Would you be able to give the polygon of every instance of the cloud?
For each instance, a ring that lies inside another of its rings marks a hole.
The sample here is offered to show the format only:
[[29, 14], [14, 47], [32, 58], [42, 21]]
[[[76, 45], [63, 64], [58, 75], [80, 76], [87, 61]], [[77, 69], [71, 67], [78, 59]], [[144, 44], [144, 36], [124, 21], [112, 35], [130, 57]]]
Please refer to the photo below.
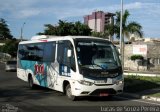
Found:
[[[54, 12], [53, 11], [54, 16], [55, 14], [58, 19], [62, 19], [70, 17], [75, 17], [80, 16], [84, 17], [82, 16], [86, 15], [95, 10], [94, 8], [92, 9], [84, 8], [80, 10], [80, 9], [73, 8], [69, 9], [70, 8], [66, 8], [58, 10]], [[63, 13], [58, 13], [61, 12]]]
[[87, 3], [96, 1], [98, 0], [44, 0], [47, 2], [58, 3], [62, 3], [62, 2], [66, 4], [66, 3], [69, 4], [82, 3]]
[[37, 15], [38, 11], [32, 8], [35, 3], [36, 5], [37, 1], [38, 0], [1, 0], [0, 9], [1, 15], [7, 15], [6, 12], [8, 13], [8, 17], [15, 18], [25, 18], [35, 15]]
[[[123, 7], [125, 9], [129, 9], [127, 10], [132, 9], [140, 9], [142, 5], [142, 3], [138, 2], [135, 2], [126, 4], [124, 2]], [[104, 7], [103, 9], [111, 11], [116, 11], [121, 9], [121, 5], [120, 4], [116, 4], [108, 7]]]
[[[101, 4], [95, 3], [97, 4], [92, 6], [92, 2], [93, 3], [94, 3], [98, 0], [80, 0], [82, 1], [76, 0], [64, 0], [66, 1], [58, 0], [44, 0], [46, 1], [40, 0], [1, 0], [0, 9], [0, 15], [2, 16], [6, 11], [8, 12], [8, 16], [11, 16], [18, 19], [34, 17], [35, 16], [42, 15], [46, 16], [48, 15], [52, 15], [58, 19], [71, 17], [82, 16], [82, 17], [87, 14], [89, 14], [95, 10], [95, 9], [110, 12], [116, 12], [116, 11], [121, 9], [120, 4], [108, 5], [105, 6]], [[146, 13], [151, 14], [159, 15], [160, 13], [160, 3], [149, 3], [143, 2], [145, 3], [139, 2], [132, 2], [134, 3], [129, 3], [125, 4], [124, 2], [124, 9], [133, 10], [142, 10], [143, 14], [144, 13], [144, 9]], [[91, 4], [88, 8], [88, 5], [87, 4]]]
[[13, 13], [13, 16], [16, 18], [26, 18], [38, 15], [40, 14], [40, 11], [36, 9], [24, 9], [26, 10], [22, 10], [15, 13]]
[[37, 0], [1, 0], [0, 9], [0, 11], [8, 10], [9, 11], [15, 11], [16, 10], [25, 8], [30, 7], [34, 4], [35, 4]]
[[[94, 6], [90, 8], [86, 7], [85, 6], [81, 8], [77, 7], [63, 7], [59, 8], [55, 7], [57, 8], [52, 7], [44, 9], [41, 9], [41, 12], [46, 12], [54, 15], [59, 19], [61, 19], [71, 17], [83, 16], [82, 17], [85, 15], [90, 14], [94, 11], [96, 10], [94, 9], [105, 11], [114, 13], [119, 10], [121, 9], [120, 4], [116, 4], [114, 5], [106, 7], [108, 6], [103, 7], [105, 6]], [[138, 2], [134, 2], [132, 3], [124, 4], [124, 10], [126, 9], [130, 11], [135, 11], [133, 12], [138, 13], [145, 16], [146, 14], [159, 15], [160, 13], [160, 3], [144, 3]], [[71, 1], [73, 0], [69, 0]], [[145, 9], [145, 13], [144, 11]]]
[[124, 5], [124, 8], [130, 10], [138, 10], [142, 12], [144, 13], [142, 14], [158, 14], [159, 16], [160, 12], [159, 9], [160, 11], [160, 2], [154, 3], [146, 3], [148, 2], [144, 3], [140, 2], [136, 2], [134, 3]]
[[[28, 26], [30, 30], [34, 31], [35, 29], [39, 29], [42, 24], [47, 22], [50, 23], [55, 21], [55, 22], [59, 19], [68, 20], [69, 22], [72, 18], [75, 19], [83, 19], [83, 16], [86, 15], [90, 14], [94, 11], [97, 10], [101, 10], [105, 12], [110, 12], [115, 13], [116, 11], [120, 11], [121, 7], [120, 4], [120, 0], [0, 0], [1, 1], [0, 6], [0, 17], [7, 19], [9, 19], [16, 22], [13, 26], [15, 27], [20, 22], [22, 23], [25, 19], [29, 21], [30, 23], [33, 22], [33, 24], [37, 24], [38, 27], [33, 29]], [[150, 33], [148, 29], [149, 27], [154, 30], [155, 27], [155, 29], [159, 29], [160, 24], [159, 20], [160, 14], [160, 1], [158, 0], [124, 0], [124, 9], [130, 10], [129, 11], [131, 15], [130, 18], [131, 20], [141, 22], [144, 27], [145, 31], [149, 34]], [[155, 23], [154, 25], [152, 24]]]
[[[118, 4], [114, 5], [106, 7], [107, 6], [103, 7], [104, 6], [100, 7], [102, 6], [97, 7], [96, 5], [96, 7], [88, 8], [85, 7], [80, 9], [78, 8], [63, 8], [59, 9], [62, 10], [57, 12], [61, 12], [63, 13], [56, 13], [56, 12], [54, 13], [58, 18], [62, 18], [73, 17], [80, 16], [84, 17], [82, 16], [89, 14], [94, 11], [96, 10], [100, 10], [109, 12], [113, 12], [113, 13], [120, 9], [121, 8], [120, 5], [116, 5]], [[126, 9], [140, 9], [141, 7], [141, 3], [139, 2], [133, 2], [135, 3], [125, 4], [124, 7]]]
[[151, 16], [151, 15], [155, 17], [160, 17], [160, 2], [158, 3], [145, 3], [142, 5], [143, 11], [145, 10], [145, 12], [142, 13], [149, 15], [147, 16]]
[[[116, 12], [116, 11], [121, 9], [120, 5], [118, 4], [110, 6], [106, 7], [108, 6], [102, 7], [104, 6], [100, 7], [102, 6], [97, 7], [96, 5], [96, 7], [88, 8], [80, 8], [82, 9], [76, 8], [72, 8], [66, 9], [68, 8], [61, 9], [61, 12], [64, 14], [61, 14], [61, 15], [57, 13], [56, 15], [61, 18], [70, 17], [80, 16], [84, 17], [82, 16], [89, 14], [94, 11], [96, 10], [100, 10], [110, 12], [114, 12], [112, 13]], [[142, 6], [140, 2], [135, 2], [133, 3], [125, 4], [124, 7], [124, 9], [140, 9]]]
[[136, 3], [132, 3], [124, 5], [124, 8], [127, 9], [138, 9], [142, 8], [142, 3], [140, 2], [134, 2]]
[[[49, 13], [52, 14], [56, 14], [54, 15], [58, 17], [56, 18], [65, 18], [71, 16], [71, 17], [80, 16], [84, 15], [85, 14], [81, 12], [83, 12], [91, 9], [86, 9], [82, 7], [86, 4], [90, 4], [90, 3], [98, 0], [80, 0], [82, 1], [76, 0], [44, 0], [46, 1], [40, 0], [1, 0], [0, 9], [0, 15], [6, 15], [3, 13], [6, 13], [6, 10], [8, 14], [6, 14], [9, 18], [21, 19], [28, 18], [42, 14], [48, 15]], [[78, 8], [75, 8], [75, 3], [77, 6], [77, 3], [80, 4], [80, 5], [82, 9]], [[84, 11], [81, 11], [82, 10]]]

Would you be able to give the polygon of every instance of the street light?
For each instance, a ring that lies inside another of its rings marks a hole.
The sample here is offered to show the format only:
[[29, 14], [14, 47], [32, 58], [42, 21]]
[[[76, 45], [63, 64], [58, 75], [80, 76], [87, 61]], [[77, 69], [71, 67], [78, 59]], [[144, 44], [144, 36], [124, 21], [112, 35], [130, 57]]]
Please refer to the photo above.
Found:
[[24, 22], [21, 28], [21, 34], [20, 39], [22, 42], [23, 36], [23, 30], [25, 23], [26, 22]]
[[123, 28], [122, 26], [123, 22], [122, 24], [123, 20], [122, 22], [123, 16], [123, 0], [121, 0], [121, 11], [120, 24], [120, 48], [121, 56], [122, 68], [124, 71], [124, 38], [122, 33], [124, 32], [122, 32]]

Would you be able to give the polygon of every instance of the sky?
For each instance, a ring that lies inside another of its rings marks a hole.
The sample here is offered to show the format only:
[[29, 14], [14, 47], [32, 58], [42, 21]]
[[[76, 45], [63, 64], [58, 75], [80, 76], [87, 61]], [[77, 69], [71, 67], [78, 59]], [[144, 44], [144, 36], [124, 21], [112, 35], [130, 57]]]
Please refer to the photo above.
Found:
[[[63, 20], [70, 22], [81, 21], [83, 24], [83, 17], [86, 15], [90, 14], [94, 11], [98, 10], [99, 11], [109, 12], [114, 13], [121, 10], [121, 0], [0, 0], [0, 18], [2, 18], [6, 20], [12, 35], [17, 38], [21, 37], [20, 36], [20, 31], [23, 26], [23, 36], [25, 39], [29, 39], [37, 33], [39, 32], [43, 32], [44, 30], [44, 24], [49, 24], [56, 25], [60, 19]], [[156, 38], [160, 38], [160, 0], [123, 0], [124, 4], [124, 11], [125, 9], [129, 10], [130, 14], [128, 21], [129, 22], [135, 21], [142, 25], [143, 29], [144, 37], [149, 38], [147, 37]]]

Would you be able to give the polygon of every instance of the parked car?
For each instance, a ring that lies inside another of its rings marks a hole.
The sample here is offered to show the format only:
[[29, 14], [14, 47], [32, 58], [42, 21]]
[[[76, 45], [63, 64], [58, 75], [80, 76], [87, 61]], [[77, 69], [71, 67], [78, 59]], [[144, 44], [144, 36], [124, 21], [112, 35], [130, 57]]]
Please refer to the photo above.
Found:
[[5, 65], [5, 71], [16, 71], [17, 67], [17, 61], [15, 60], [10, 60], [12, 61], [7, 61]]

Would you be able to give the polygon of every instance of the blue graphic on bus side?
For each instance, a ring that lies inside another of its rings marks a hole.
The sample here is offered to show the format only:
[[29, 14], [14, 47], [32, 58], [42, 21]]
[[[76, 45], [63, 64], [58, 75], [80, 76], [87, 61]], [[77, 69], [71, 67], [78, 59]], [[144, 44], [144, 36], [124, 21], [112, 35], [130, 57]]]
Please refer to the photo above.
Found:
[[47, 64], [46, 63], [36, 62], [38, 61], [33, 61], [21, 60], [20, 63], [21, 68], [25, 70], [29, 69], [30, 70], [33, 72], [40, 85], [44, 87], [48, 87], [47, 78]]

